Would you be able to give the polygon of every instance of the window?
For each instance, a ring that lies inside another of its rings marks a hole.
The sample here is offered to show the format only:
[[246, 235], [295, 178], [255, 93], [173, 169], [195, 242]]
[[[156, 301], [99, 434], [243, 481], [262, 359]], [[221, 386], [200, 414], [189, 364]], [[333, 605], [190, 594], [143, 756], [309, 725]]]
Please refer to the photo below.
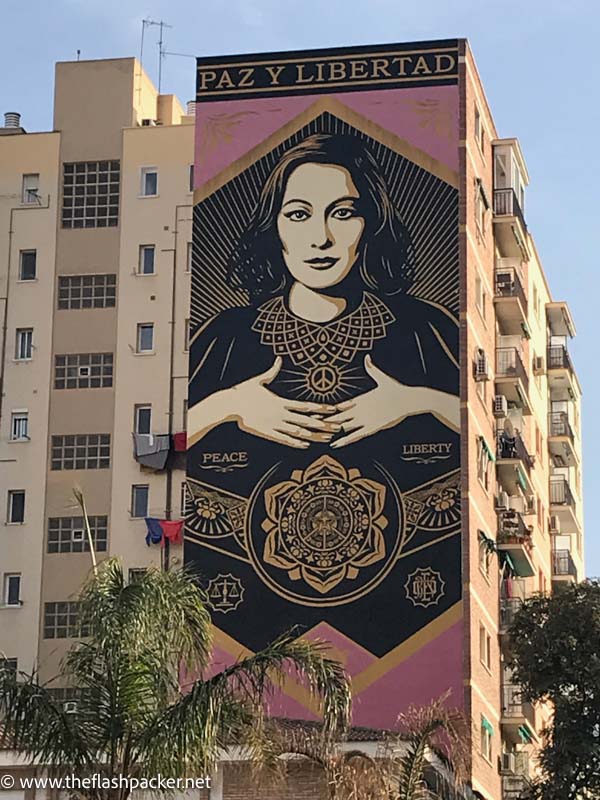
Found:
[[8, 494], [7, 513], [7, 523], [12, 524], [24, 523], [25, 499], [25, 490], [9, 490]]
[[191, 164], [189, 167], [188, 188], [191, 193], [194, 189], [194, 164]]
[[136, 351], [137, 353], [152, 352], [154, 348], [153, 333], [154, 335], [154, 327], [153, 323], [140, 323], [137, 327], [137, 334]]
[[44, 638], [49, 639], [72, 638], [81, 637], [89, 635], [89, 631], [88, 626], [80, 623], [80, 604], [76, 601], [67, 601], [63, 602], [53, 602], [45, 603], [44, 608]]
[[[90, 552], [89, 544], [84, 517], [59, 517], [48, 519], [47, 553], [57, 553]], [[107, 549], [108, 527], [108, 518], [107, 515], [87, 516], [92, 540], [96, 551], [104, 553]]]
[[65, 163], [63, 171], [63, 191], [62, 228], [97, 228], [117, 226], [119, 217], [119, 201], [120, 161], [98, 161]]
[[3, 601], [5, 606], [17, 606], [21, 605], [21, 599], [20, 595], [21, 587], [21, 573], [4, 573], [3, 596]]
[[491, 653], [492, 643], [491, 636], [483, 625], [480, 625], [479, 634], [479, 652], [480, 660], [485, 667], [489, 670], [491, 669], [492, 660]]
[[480, 751], [482, 755], [487, 761], [491, 762], [493, 753], [492, 744], [493, 728], [487, 719], [482, 714], [481, 718], [480, 739]]
[[146, 574], [148, 570], [145, 568], [130, 568], [128, 572], [128, 583], [134, 583], [138, 582], [143, 579]]
[[191, 333], [191, 322], [189, 318], [186, 318], [184, 322], [184, 350], [187, 351], [189, 350]]
[[23, 441], [29, 439], [28, 430], [28, 411], [12, 411], [11, 418], [10, 441]]
[[107, 353], [55, 355], [55, 366], [54, 389], [62, 389], [104, 388], [113, 386], [113, 353]]
[[30, 360], [32, 356], [33, 345], [32, 341], [33, 333], [33, 328], [17, 328], [16, 333], [15, 360]]
[[146, 517], [148, 514], [148, 507], [149, 485], [132, 485], [131, 510], [131, 517]]
[[191, 273], [192, 267], [193, 246], [192, 242], [187, 242], [186, 263], [186, 271]]
[[541, 311], [541, 305], [539, 293], [537, 288], [534, 284], [533, 289], [533, 302], [535, 314], [537, 319], [539, 320]]
[[142, 168], [141, 175], [141, 196], [156, 196], [158, 193], [158, 173], [155, 167]]
[[485, 437], [479, 436], [477, 440], [477, 471], [479, 480], [487, 491], [490, 487], [490, 463], [495, 460], [492, 452], [484, 438]]
[[151, 405], [136, 405], [134, 408], [134, 431], [138, 434], [151, 434]]
[[487, 300], [485, 290], [483, 286], [483, 282], [480, 276], [477, 275], [475, 283], [476, 299], [476, 304], [479, 311], [481, 315], [484, 320], [486, 319], [487, 307]]
[[140, 245], [139, 254], [138, 273], [142, 275], [150, 275], [155, 273], [155, 245]]
[[16, 678], [18, 670], [18, 662], [17, 658], [8, 658], [0, 655], [0, 672], [8, 673], [13, 679]]
[[39, 189], [39, 174], [24, 174], [22, 181], [22, 204], [37, 204], [40, 202]]
[[110, 434], [83, 434], [77, 435], [52, 436], [51, 451], [51, 470], [96, 469], [105, 469], [110, 467], [110, 447], [111, 439]]
[[36, 279], [36, 272], [37, 250], [21, 250], [19, 260], [19, 281], [30, 281]]
[[183, 414], [182, 416], [183, 430], [187, 430], [187, 426], [188, 406], [188, 401], [186, 398], [183, 402]]
[[492, 558], [492, 547], [493, 543], [491, 539], [490, 540], [482, 530], [477, 533], [479, 537], [478, 550], [479, 569], [487, 580], [490, 575], [490, 566]]
[[88, 275], [59, 276], [58, 309], [63, 310], [90, 309], [115, 307], [116, 301], [116, 274], [92, 274]]
[[482, 234], [485, 234], [485, 224], [486, 218], [485, 216], [487, 208], [482, 192], [478, 189], [476, 195], [476, 206], [475, 210], [476, 216], [476, 221], [479, 229]]
[[482, 127], [481, 122], [481, 116], [478, 108], [475, 106], [474, 129], [474, 136], [479, 145], [480, 140]]

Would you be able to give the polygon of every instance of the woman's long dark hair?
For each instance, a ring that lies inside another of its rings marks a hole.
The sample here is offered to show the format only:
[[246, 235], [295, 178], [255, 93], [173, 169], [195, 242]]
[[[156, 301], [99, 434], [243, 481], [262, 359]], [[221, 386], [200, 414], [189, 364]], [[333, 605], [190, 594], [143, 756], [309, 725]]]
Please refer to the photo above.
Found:
[[283, 154], [264, 184], [248, 227], [241, 237], [229, 260], [228, 269], [228, 281], [231, 286], [247, 290], [254, 301], [276, 293], [285, 292], [293, 281], [283, 259], [282, 248], [277, 229], [277, 217], [280, 210], [288, 179], [293, 171], [302, 164], [313, 163], [337, 165], [348, 171], [359, 193], [359, 210], [365, 221], [365, 227], [361, 239], [357, 261], [360, 277], [365, 287], [384, 295], [403, 293], [410, 287], [414, 278], [415, 264], [414, 248], [408, 231], [390, 200], [386, 185], [373, 156], [361, 140], [349, 134], [313, 134]]

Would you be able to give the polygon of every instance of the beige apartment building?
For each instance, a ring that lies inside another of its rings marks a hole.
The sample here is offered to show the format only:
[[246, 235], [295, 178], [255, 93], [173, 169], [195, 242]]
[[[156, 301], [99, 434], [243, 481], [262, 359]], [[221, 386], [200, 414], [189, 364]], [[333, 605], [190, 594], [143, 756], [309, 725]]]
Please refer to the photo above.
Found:
[[[159, 95], [135, 58], [57, 64], [53, 131], [25, 133], [16, 114], [7, 114], [0, 138], [0, 310], [2, 314], [0, 424], [0, 655], [21, 671], [37, 668], [50, 679], [78, 630], [76, 594], [92, 565], [75, 486], [84, 492], [97, 558], [118, 554], [129, 571], [182, 563], [181, 544], [146, 544], [146, 518], [181, 520], [185, 466], [181, 435], [186, 429], [187, 356], [192, 227], [193, 107], [188, 114], [174, 95]], [[499, 139], [469, 47], [464, 42], [460, 68], [461, 124], [461, 306], [464, 665], [464, 704], [473, 734], [471, 781], [474, 796], [491, 800], [517, 798], [533, 766], [547, 710], [526, 706], [505, 664], [508, 651], [507, 626], [523, 597], [584, 577], [581, 478], [580, 386], [567, 347], [576, 330], [567, 305], [553, 299], [526, 220], [527, 167], [517, 139]], [[211, 796], [228, 798], [227, 779]], [[56, 686], [70, 703], [68, 687]]]

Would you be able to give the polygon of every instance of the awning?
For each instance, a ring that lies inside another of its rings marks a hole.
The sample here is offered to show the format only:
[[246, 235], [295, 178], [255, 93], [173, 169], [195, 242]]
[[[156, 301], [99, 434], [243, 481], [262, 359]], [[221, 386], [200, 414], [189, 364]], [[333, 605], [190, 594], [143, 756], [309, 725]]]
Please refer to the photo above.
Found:
[[492, 736], [494, 732], [493, 727], [489, 721], [483, 716], [482, 717], [482, 721], [481, 723], [483, 728]]
[[520, 486], [523, 491], [527, 491], [527, 482], [524, 474], [520, 466], [517, 466], [517, 479]]
[[496, 457], [483, 436], [480, 436], [480, 439], [483, 449], [487, 455], [490, 461], [494, 462], [496, 461]]

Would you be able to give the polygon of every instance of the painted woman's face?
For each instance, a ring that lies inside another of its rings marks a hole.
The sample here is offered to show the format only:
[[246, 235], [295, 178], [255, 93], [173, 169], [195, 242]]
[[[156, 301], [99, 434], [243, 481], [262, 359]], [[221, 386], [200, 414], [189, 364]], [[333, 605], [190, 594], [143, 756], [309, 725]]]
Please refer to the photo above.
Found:
[[347, 276], [356, 261], [360, 239], [366, 222], [357, 209], [359, 194], [348, 171], [340, 166], [315, 163], [307, 163], [296, 168], [289, 177], [277, 219], [277, 228], [281, 240], [284, 260], [289, 271], [295, 280], [311, 289], [324, 289], [337, 285]]

